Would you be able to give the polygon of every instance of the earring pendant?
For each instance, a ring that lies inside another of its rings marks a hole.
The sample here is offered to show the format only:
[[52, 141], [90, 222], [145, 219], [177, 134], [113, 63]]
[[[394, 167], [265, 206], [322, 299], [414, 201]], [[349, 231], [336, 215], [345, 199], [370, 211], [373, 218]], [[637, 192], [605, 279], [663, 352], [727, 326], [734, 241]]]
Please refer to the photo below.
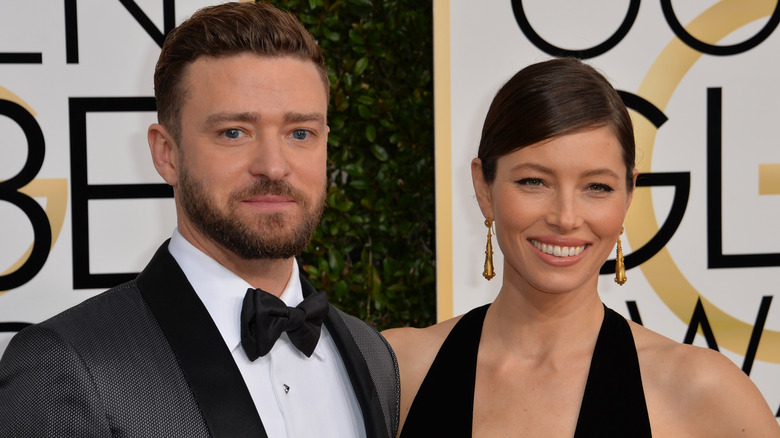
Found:
[[626, 274], [623, 254], [622, 247], [622, 243], [620, 237], [624, 231], [622, 226], [617, 241], [616, 269], [615, 270], [616, 276], [614, 281], [621, 286], [626, 283], [627, 279]]
[[493, 254], [492, 241], [491, 234], [492, 220], [486, 219], [484, 223], [488, 229], [487, 236], [487, 242], [485, 254], [486, 254], [483, 273], [483, 277], [489, 281], [496, 276], [493, 263]]

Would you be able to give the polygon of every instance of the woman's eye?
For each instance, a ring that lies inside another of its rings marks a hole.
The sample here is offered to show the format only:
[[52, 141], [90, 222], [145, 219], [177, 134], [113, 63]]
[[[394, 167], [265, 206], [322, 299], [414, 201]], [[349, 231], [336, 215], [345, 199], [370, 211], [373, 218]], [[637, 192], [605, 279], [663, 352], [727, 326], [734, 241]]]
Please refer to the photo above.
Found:
[[302, 129], [295, 129], [297, 130], [293, 130], [291, 134], [292, 138], [296, 139], [297, 140], [303, 140], [307, 139], [310, 133], [309, 131]]
[[595, 183], [588, 186], [588, 190], [596, 192], [601, 192], [608, 193], [614, 191], [612, 190], [614, 189], [609, 186], [604, 184]]
[[529, 186], [532, 187], [539, 187], [544, 185], [544, 181], [538, 178], [523, 178], [525, 179], [518, 180], [516, 184]]

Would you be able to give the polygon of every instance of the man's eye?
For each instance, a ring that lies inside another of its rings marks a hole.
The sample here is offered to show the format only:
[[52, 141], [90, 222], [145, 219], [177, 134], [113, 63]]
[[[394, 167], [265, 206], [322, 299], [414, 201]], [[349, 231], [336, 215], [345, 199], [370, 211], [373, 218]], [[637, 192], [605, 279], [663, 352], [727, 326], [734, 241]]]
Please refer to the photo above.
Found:
[[233, 129], [228, 129], [224, 131], [224, 136], [230, 139], [236, 139], [241, 137], [243, 133], [240, 129], [232, 128]]
[[310, 133], [309, 131], [302, 129], [297, 129], [293, 131], [292, 131], [291, 135], [293, 139], [299, 140], [303, 140], [307, 139]]

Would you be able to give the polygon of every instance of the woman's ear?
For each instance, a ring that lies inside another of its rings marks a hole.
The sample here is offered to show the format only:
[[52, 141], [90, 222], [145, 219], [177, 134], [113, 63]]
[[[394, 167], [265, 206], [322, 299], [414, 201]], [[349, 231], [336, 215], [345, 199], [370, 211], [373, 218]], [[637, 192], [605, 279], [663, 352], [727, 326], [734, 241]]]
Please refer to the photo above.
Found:
[[629, 192], [628, 197], [626, 208], [628, 208], [632, 202], [634, 190], [636, 190], [636, 183], [638, 175], [638, 169], [634, 168], [632, 174], [633, 172], [632, 179], [632, 185], [633, 189]]
[[171, 186], [176, 187], [178, 180], [179, 154], [180, 152], [171, 135], [163, 125], [157, 124], [151, 124], [148, 130], [148, 141], [154, 166], [162, 178]]
[[481, 212], [485, 218], [493, 220], [495, 216], [492, 210], [491, 192], [490, 191], [491, 185], [485, 180], [483, 170], [482, 163], [479, 158], [473, 158], [471, 165], [472, 180], [476, 196]]

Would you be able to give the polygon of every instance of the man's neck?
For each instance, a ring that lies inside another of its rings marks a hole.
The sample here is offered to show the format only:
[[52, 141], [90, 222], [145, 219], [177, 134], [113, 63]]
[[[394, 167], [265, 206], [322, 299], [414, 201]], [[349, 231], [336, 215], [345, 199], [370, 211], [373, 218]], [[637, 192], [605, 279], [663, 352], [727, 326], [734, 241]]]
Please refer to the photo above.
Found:
[[282, 294], [291, 276], [293, 265], [293, 258], [283, 259], [245, 259], [240, 257], [233, 252], [205, 237], [191, 233], [185, 229], [179, 228], [179, 233], [193, 246], [247, 282], [253, 287], [261, 289], [278, 297]]

